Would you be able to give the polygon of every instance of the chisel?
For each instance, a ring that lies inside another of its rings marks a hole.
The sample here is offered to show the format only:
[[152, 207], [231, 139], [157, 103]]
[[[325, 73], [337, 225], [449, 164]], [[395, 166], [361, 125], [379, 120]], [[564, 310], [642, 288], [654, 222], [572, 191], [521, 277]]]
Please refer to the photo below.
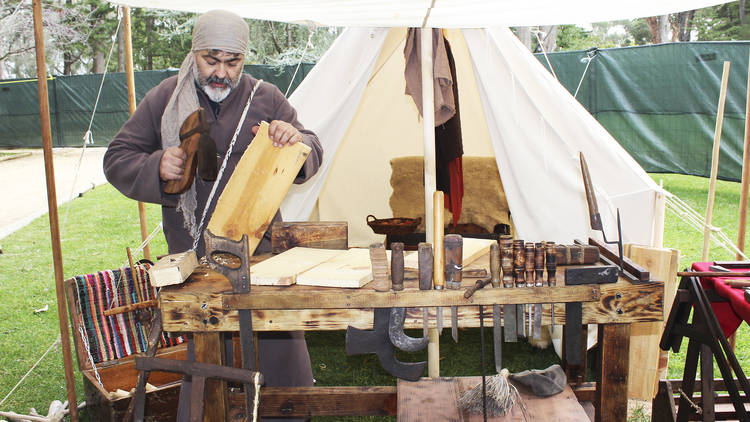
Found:
[[[525, 262], [524, 241], [520, 239], [513, 240], [513, 266], [514, 280], [516, 288], [522, 288], [526, 286], [525, 277]], [[517, 334], [525, 337], [525, 305], [519, 303], [516, 307]]]
[[[514, 287], [513, 265], [512, 238], [508, 237], [500, 239], [500, 263], [502, 270], [502, 282], [504, 288], [510, 288]], [[504, 324], [504, 339], [508, 342], [517, 342], [517, 320], [516, 316], [517, 306], [513, 304], [503, 306]]]
[[[525, 267], [526, 287], [535, 287], [534, 280], [535, 265], [534, 258], [534, 243], [530, 242], [526, 242], [524, 247], [525, 261]], [[531, 338], [533, 333], [533, 321], [534, 321], [532, 312], [533, 308], [532, 304], [527, 304], [528, 314], [528, 324], [527, 337]]]
[[[419, 283], [419, 290], [432, 290], [433, 266], [433, 258], [432, 245], [428, 243], [422, 242], [418, 244], [418, 261]], [[424, 337], [428, 337], [428, 307], [423, 307], [423, 331]]]
[[[534, 283], [535, 287], [542, 287], [544, 284], [544, 247], [543, 243], [539, 242], [534, 244], [534, 262], [535, 272]], [[533, 338], [537, 339], [541, 339], [542, 311], [542, 303], [538, 303], [534, 305], [534, 323]]]
[[[462, 253], [463, 239], [461, 235], [455, 234], [449, 234], [444, 236], [444, 250], [446, 288], [454, 290], [460, 289], [462, 281]], [[457, 306], [451, 306], [451, 332], [454, 342], [458, 343], [458, 325]]]
[[[493, 337], [494, 349], [495, 367], [498, 374], [502, 371], [502, 343], [501, 320], [501, 305], [497, 304], [493, 304]], [[490, 249], [490, 265], [491, 281], [493, 288], [501, 288], [500, 265], [500, 254], [499, 245], [496, 243], [492, 243]]]
[[[547, 271], [547, 285], [551, 287], [556, 286], [556, 265], [557, 255], [555, 252], [555, 244], [552, 242], [547, 242], [545, 249], [545, 264]], [[555, 305], [553, 302], [551, 305], [551, 332], [554, 332], [555, 320]]]
[[[444, 260], [444, 197], [443, 191], [435, 191], [433, 195], [433, 252], [434, 256], [433, 263], [433, 285], [435, 290], [443, 290], [445, 285]], [[442, 333], [443, 324], [442, 307], [437, 307], [437, 326], [438, 336]]]

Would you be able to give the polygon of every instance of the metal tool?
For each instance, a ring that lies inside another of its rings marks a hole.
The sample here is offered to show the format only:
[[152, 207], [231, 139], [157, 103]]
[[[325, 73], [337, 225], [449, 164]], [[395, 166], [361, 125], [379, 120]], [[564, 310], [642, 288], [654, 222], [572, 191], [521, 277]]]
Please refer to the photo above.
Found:
[[[534, 285], [536, 287], [542, 287], [544, 284], [544, 248], [543, 243], [539, 242], [534, 244], [534, 266], [535, 270]], [[534, 317], [533, 338], [537, 339], [541, 339], [542, 311], [542, 303], [538, 303], [534, 305]]]
[[[502, 369], [502, 338], [501, 305], [493, 304], [493, 339], [494, 355], [496, 372], [499, 374]], [[501, 278], [501, 266], [500, 249], [498, 243], [492, 243], [490, 249], [490, 270], [491, 276], [490, 280], [492, 284], [493, 288], [500, 288], [502, 283]]]
[[[206, 256], [211, 268], [225, 276], [230, 282], [234, 293], [250, 293], [250, 257], [248, 237], [245, 233], [239, 241], [213, 235], [207, 228], [204, 233]], [[238, 314], [242, 364], [242, 369], [255, 370], [255, 355], [252, 322], [252, 311], [248, 309], [239, 309]], [[248, 414], [253, 408], [255, 392], [253, 383], [244, 383], [245, 404]], [[228, 260], [221, 258], [224, 254], [239, 258], [239, 266], [234, 262], [230, 264]]]
[[[433, 256], [432, 245], [428, 243], [422, 242], [418, 244], [418, 261], [419, 283], [419, 290], [432, 290], [433, 266]], [[423, 307], [423, 337], [428, 337], [428, 327], [429, 307]]]
[[[502, 283], [504, 288], [514, 288], [514, 286], [512, 239], [509, 237], [500, 239], [500, 263], [502, 271]], [[504, 340], [508, 342], [517, 342], [517, 320], [516, 316], [517, 306], [513, 304], [503, 306], [504, 328]]]
[[[524, 247], [525, 261], [525, 267], [526, 287], [535, 287], [534, 278], [535, 269], [534, 254], [534, 243], [530, 242], [526, 242]], [[534, 322], [533, 313], [534, 307], [531, 303], [527, 305], [528, 313], [528, 326], [527, 337], [532, 337], [533, 333], [533, 320]]]
[[[557, 255], [555, 252], [555, 244], [552, 242], [547, 242], [545, 248], [545, 264], [547, 271], [547, 285], [551, 287], [556, 286], [556, 263]], [[554, 332], [555, 320], [555, 305], [553, 302], [551, 305], [551, 331]]]
[[492, 279], [490, 277], [482, 279], [476, 281], [475, 284], [466, 289], [464, 293], [464, 298], [469, 299], [476, 291], [481, 289], [491, 283]]
[[[513, 240], [513, 266], [514, 280], [516, 288], [521, 288], [526, 287], [525, 274], [525, 262], [524, 241], [520, 239]], [[525, 304], [517, 304], [517, 334], [520, 335], [525, 336]]]
[[580, 163], [586, 196], [590, 217], [590, 225], [593, 230], [601, 231], [605, 244], [616, 244], [618, 248], [619, 266], [621, 273], [623, 270], [623, 248], [621, 230], [619, 208], [617, 212], [618, 239], [614, 241], [607, 240], [606, 234], [603, 228], [601, 217], [599, 212], [594, 189], [586, 161], [582, 152], [579, 152]]
[[[448, 289], [458, 290], [461, 286], [462, 280], [462, 253], [463, 239], [461, 235], [455, 234], [449, 234], [444, 237], [445, 263], [445, 273], [446, 285]], [[451, 332], [454, 342], [458, 343], [458, 323], [457, 306], [451, 306]]]
[[566, 285], [599, 284], [616, 283], [618, 278], [618, 268], [614, 265], [596, 265], [592, 266], [574, 266], [565, 268], [565, 281]]
[[[406, 308], [403, 307], [391, 308], [388, 329], [389, 338], [392, 344], [397, 348], [404, 351], [413, 352], [421, 350], [427, 346], [429, 339], [426, 335], [421, 338], [415, 338], [407, 336], [404, 332], [404, 327]], [[404, 275], [404, 256], [403, 251], [404, 245], [400, 242], [393, 242], [391, 245], [391, 271], [392, 289], [397, 292], [404, 289], [403, 281]]]
[[392, 375], [405, 380], [414, 381], [419, 379], [425, 368], [427, 362], [402, 362], [396, 359], [394, 353], [394, 347], [389, 338], [389, 330], [390, 308], [374, 308], [373, 330], [364, 330], [349, 326], [346, 332], [346, 355], [353, 355], [373, 353], [377, 355], [383, 369]]

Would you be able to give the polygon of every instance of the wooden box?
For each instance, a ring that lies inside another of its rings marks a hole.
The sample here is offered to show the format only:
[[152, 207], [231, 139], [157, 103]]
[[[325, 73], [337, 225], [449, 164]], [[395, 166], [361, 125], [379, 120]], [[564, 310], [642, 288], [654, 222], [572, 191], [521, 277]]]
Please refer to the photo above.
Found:
[[[74, 277], [64, 281], [72, 330], [79, 368], [82, 374], [87, 406], [86, 410], [91, 420], [104, 421], [122, 421], [133, 394], [124, 394], [135, 387], [138, 375], [133, 362], [134, 356], [145, 350], [148, 333], [148, 311], [132, 311], [112, 316], [104, 316], [104, 310], [154, 298], [154, 291], [148, 281], [148, 264], [139, 265], [135, 267], [137, 284], [133, 282], [130, 268], [102, 272]], [[174, 421], [176, 417], [181, 378], [176, 374], [151, 372], [148, 382], [156, 388], [146, 394], [146, 421]], [[186, 356], [186, 347], [181, 338], [169, 338], [163, 335], [162, 343], [157, 353], [158, 357], [184, 360]], [[112, 393], [121, 390], [119, 395]]]

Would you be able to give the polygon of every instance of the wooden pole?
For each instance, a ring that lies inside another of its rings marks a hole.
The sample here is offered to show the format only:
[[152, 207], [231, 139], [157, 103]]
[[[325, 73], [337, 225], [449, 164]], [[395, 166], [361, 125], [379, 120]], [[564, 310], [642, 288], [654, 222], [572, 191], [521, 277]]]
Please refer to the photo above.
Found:
[[[433, 195], [436, 189], [434, 114], [434, 106], [432, 28], [421, 28], [421, 66], [423, 139], [424, 143], [425, 226], [426, 242], [434, 243], [434, 207], [443, 206], [443, 204], [433, 204]], [[436, 327], [428, 328], [429, 341], [428, 348], [428, 375], [433, 378], [439, 377], [439, 334]], [[435, 253], [439, 252], [434, 248]]]
[[715, 190], [718, 168], [721, 135], [723, 122], [725, 104], [729, 74], [730, 62], [724, 61], [720, 94], [718, 106], [713, 146], [711, 171], [705, 222], [703, 247], [702, 252], [702, 262], [708, 261], [708, 255], [710, 243], [710, 239], [712, 216], [715, 194]]
[[[737, 246], [740, 251], [744, 252], [746, 228], [748, 199], [748, 194], [750, 183], [750, 62], [748, 68], [748, 82], [746, 100], [746, 117], [744, 133], [744, 142], [741, 187], [741, 195], [740, 199], [738, 233], [737, 242]], [[740, 254], [736, 254], [736, 260], [742, 260], [743, 258]]]
[[77, 399], [70, 341], [65, 292], [63, 284], [63, 269], [57, 206], [55, 179], [52, 150], [52, 142], [47, 81], [46, 57], [44, 46], [44, 37], [42, 21], [42, 9], [41, 0], [32, 0], [38, 88], [39, 109], [45, 168], [51, 238], [59, 325], [61, 339], [64, 369], [69, 407], [70, 421], [78, 421]]
[[[128, 97], [129, 113], [132, 116], [136, 108], [136, 99], [134, 83], [134, 73], [132, 49], [131, 25], [129, 7], [123, 5], [123, 33], [126, 63], [125, 62]], [[141, 236], [143, 242], [148, 237], [147, 222], [145, 208], [145, 203], [138, 201], [138, 207]], [[151, 260], [150, 248], [147, 243], [143, 250], [145, 259]]]

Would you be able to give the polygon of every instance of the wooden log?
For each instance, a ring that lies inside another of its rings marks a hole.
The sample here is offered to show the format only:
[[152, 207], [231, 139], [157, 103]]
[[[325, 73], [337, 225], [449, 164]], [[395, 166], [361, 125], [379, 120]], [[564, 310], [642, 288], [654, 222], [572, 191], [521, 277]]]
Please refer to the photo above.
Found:
[[282, 148], [274, 147], [268, 135], [268, 124], [262, 121], [258, 132], [248, 148], [243, 154], [217, 202], [215, 210], [207, 226], [213, 235], [240, 240], [243, 234], [248, 235], [249, 253], [252, 255], [260, 241], [310, 152], [310, 148], [300, 142]]
[[277, 254], [298, 246], [310, 248], [333, 249], [348, 249], [348, 223], [345, 221], [337, 222], [276, 222], [271, 225], [271, 244], [272, 252]]
[[[160, 293], [160, 307], [163, 313], [165, 331], [238, 331], [237, 311], [223, 308], [223, 296], [231, 291], [231, 287], [227, 279], [219, 273], [204, 270], [195, 272], [188, 282], [182, 285], [163, 288]], [[634, 285], [622, 278], [618, 283], [599, 286], [600, 294], [598, 301], [583, 303], [583, 323], [619, 323], [663, 320], [664, 284], [656, 282]], [[253, 310], [254, 329], [260, 331], [306, 330], [345, 330], [349, 325], [363, 329], [372, 329], [372, 309], [365, 309]], [[472, 306], [458, 306], [458, 315], [464, 327], [479, 327], [477, 306], [472, 302]], [[321, 290], [320, 288], [304, 286], [285, 287], [255, 286], [254, 292], [277, 292], [280, 296], [289, 291], [298, 292]], [[407, 308], [406, 328], [422, 328], [422, 311], [418, 308]], [[555, 305], [555, 324], [565, 324], [564, 305]], [[545, 325], [550, 323], [550, 306], [544, 306], [542, 320]], [[405, 280], [405, 289], [417, 289], [417, 281]], [[347, 290], [330, 288], [322, 290], [342, 293]], [[360, 289], [375, 292], [368, 285]], [[463, 287], [468, 288], [472, 282], [468, 279]], [[478, 294], [497, 289], [482, 289]], [[444, 320], [449, 322], [448, 315], [444, 315]], [[535, 289], [527, 289], [533, 293]]]

